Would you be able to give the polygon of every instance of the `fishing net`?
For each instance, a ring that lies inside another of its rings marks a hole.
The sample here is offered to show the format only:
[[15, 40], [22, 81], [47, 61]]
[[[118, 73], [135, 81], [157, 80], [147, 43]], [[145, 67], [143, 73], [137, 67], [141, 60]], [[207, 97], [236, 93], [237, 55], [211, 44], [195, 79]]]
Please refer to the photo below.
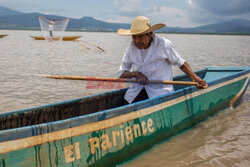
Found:
[[43, 35], [46, 40], [62, 40], [64, 32], [65, 32], [68, 22], [69, 22], [69, 18], [67, 18], [60, 20], [53, 20], [42, 16], [38, 16], [41, 29]]

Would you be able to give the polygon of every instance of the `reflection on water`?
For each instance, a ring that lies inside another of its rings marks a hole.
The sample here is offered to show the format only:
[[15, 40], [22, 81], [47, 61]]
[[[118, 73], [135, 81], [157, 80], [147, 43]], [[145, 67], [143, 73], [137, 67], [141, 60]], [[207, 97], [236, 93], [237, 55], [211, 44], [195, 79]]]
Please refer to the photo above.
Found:
[[[46, 75], [74, 75], [104, 77], [116, 77], [116, 73], [121, 62], [124, 51], [132, 37], [122, 37], [114, 33], [97, 33], [75, 32], [66, 32], [66, 35], [82, 35], [78, 42], [57, 42], [37, 41], [28, 37], [42, 35], [37, 31], [3, 31], [2, 29], [1, 34], [8, 34], [10, 35], [0, 40], [0, 113], [32, 107], [90, 95], [107, 91], [105, 90], [86, 89], [86, 82], [73, 80], [56, 80], [45, 78]], [[217, 166], [249, 166], [250, 162], [250, 95], [249, 88], [236, 109], [223, 111], [192, 129], [169, 140], [159, 144], [130, 161], [122, 165], [123, 166]], [[250, 58], [250, 40], [249, 36], [198, 35], [166, 34], [159, 34], [171, 40], [174, 44], [177, 50], [189, 63], [194, 70], [198, 70], [210, 66], [249, 66]], [[179, 69], [174, 67], [174, 75], [182, 73]], [[104, 51], [99, 50], [96, 46], [100, 46]]]

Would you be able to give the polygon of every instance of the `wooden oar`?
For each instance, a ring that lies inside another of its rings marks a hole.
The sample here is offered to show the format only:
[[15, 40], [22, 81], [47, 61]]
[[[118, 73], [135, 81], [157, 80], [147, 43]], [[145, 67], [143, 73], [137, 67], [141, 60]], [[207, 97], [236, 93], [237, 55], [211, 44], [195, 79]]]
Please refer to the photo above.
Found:
[[[114, 82], [122, 82], [133, 83], [137, 83], [139, 82], [133, 79], [115, 78], [110, 78], [94, 77], [76, 76], [64, 76], [50, 75], [45, 77], [48, 77], [46, 78], [61, 79], [78, 80], [96, 81]], [[164, 84], [181, 85], [188, 85], [193, 86], [191, 85], [197, 86], [200, 84], [196, 82], [177, 81], [169, 81], [153, 80], [149, 80], [148, 83], [159, 84]]]
[[78, 40], [77, 39], [78, 43], [83, 42], [96, 47], [97, 48], [102, 51], [103, 51], [105, 50], [100, 47], [96, 45], [83, 40]]

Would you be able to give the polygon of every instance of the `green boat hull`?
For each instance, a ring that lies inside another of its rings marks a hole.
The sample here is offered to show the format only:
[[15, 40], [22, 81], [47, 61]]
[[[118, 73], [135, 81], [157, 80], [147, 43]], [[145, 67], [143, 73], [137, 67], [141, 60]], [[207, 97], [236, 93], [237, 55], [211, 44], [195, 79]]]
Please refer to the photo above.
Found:
[[[198, 90], [193, 87], [187, 87], [176, 91], [166, 96], [162, 96], [126, 106], [122, 106], [102, 111], [97, 115], [94, 113], [80, 117], [84, 120], [90, 119], [89, 122], [81, 124], [82, 119], [78, 120], [78, 116], [59, 121], [61, 125], [67, 124], [69, 128], [64, 128], [52, 129], [54, 124], [58, 121], [34, 125], [15, 128], [7, 128], [8, 120], [2, 126], [6, 127], [6, 130], [1, 130], [0, 157], [0, 166], [76, 166], [112, 166], [125, 161], [144, 151], [160, 141], [165, 140], [178, 133], [190, 128], [221, 110], [236, 105], [237, 100], [243, 95], [247, 88], [249, 83], [249, 70], [238, 70], [243, 72], [239, 75], [233, 70], [231, 71], [233, 75], [226, 75], [219, 79], [215, 80], [209, 84], [209, 88], [204, 90]], [[32, 135], [22, 136], [28, 128]], [[210, 80], [208, 75], [203, 74], [204, 79]], [[4, 138], [4, 133], [7, 135], [11, 134], [14, 136]], [[40, 109], [53, 107], [53, 105], [39, 108]], [[4, 115], [5, 119], [12, 116]], [[44, 125], [51, 129], [45, 130]], [[39, 109], [32, 109], [33, 112]], [[20, 135], [16, 139], [15, 135]], [[89, 118], [92, 114], [93, 119]], [[25, 113], [31, 110], [23, 111]], [[121, 113], [116, 115], [115, 113]]]

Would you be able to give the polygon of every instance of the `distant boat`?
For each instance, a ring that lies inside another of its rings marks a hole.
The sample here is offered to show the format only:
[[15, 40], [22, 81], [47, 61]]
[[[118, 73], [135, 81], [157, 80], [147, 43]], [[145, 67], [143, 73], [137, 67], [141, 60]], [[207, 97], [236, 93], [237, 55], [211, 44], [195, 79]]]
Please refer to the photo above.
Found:
[[[73, 41], [79, 38], [81, 38], [81, 36], [66, 36], [62, 37], [62, 40], [65, 41]], [[44, 40], [46, 39], [42, 36], [30, 36], [30, 37], [35, 39], [36, 40]], [[56, 40], [54, 41], [60, 40], [60, 37], [47, 37], [47, 39], [52, 40]]]
[[2, 38], [6, 36], [8, 36], [8, 34], [0, 34], [0, 38]]
[[69, 21], [69, 18], [64, 18], [59, 20], [55, 20], [50, 18], [47, 18], [43, 16], [38, 16], [40, 26], [42, 34], [44, 35], [40, 36], [30, 36], [30, 37], [35, 39], [36, 40], [48, 40], [57, 41], [61, 40], [66, 41], [73, 41], [81, 37], [82, 36], [63, 36]]
[[[175, 91], [164, 95], [127, 105], [122, 105], [122, 103], [126, 89], [117, 90], [95, 95], [23, 110], [4, 113], [0, 113], [0, 166], [9, 166], [13, 167], [26, 166], [113, 166], [131, 158], [142, 152], [161, 141], [169, 138], [192, 127], [223, 109], [230, 107], [234, 107], [239, 99], [247, 89], [249, 82], [250, 67], [212, 67], [195, 72], [208, 83], [209, 88], [200, 90], [193, 86], [175, 85]], [[175, 81], [189, 81], [189, 78], [185, 75], [173, 77]]]

